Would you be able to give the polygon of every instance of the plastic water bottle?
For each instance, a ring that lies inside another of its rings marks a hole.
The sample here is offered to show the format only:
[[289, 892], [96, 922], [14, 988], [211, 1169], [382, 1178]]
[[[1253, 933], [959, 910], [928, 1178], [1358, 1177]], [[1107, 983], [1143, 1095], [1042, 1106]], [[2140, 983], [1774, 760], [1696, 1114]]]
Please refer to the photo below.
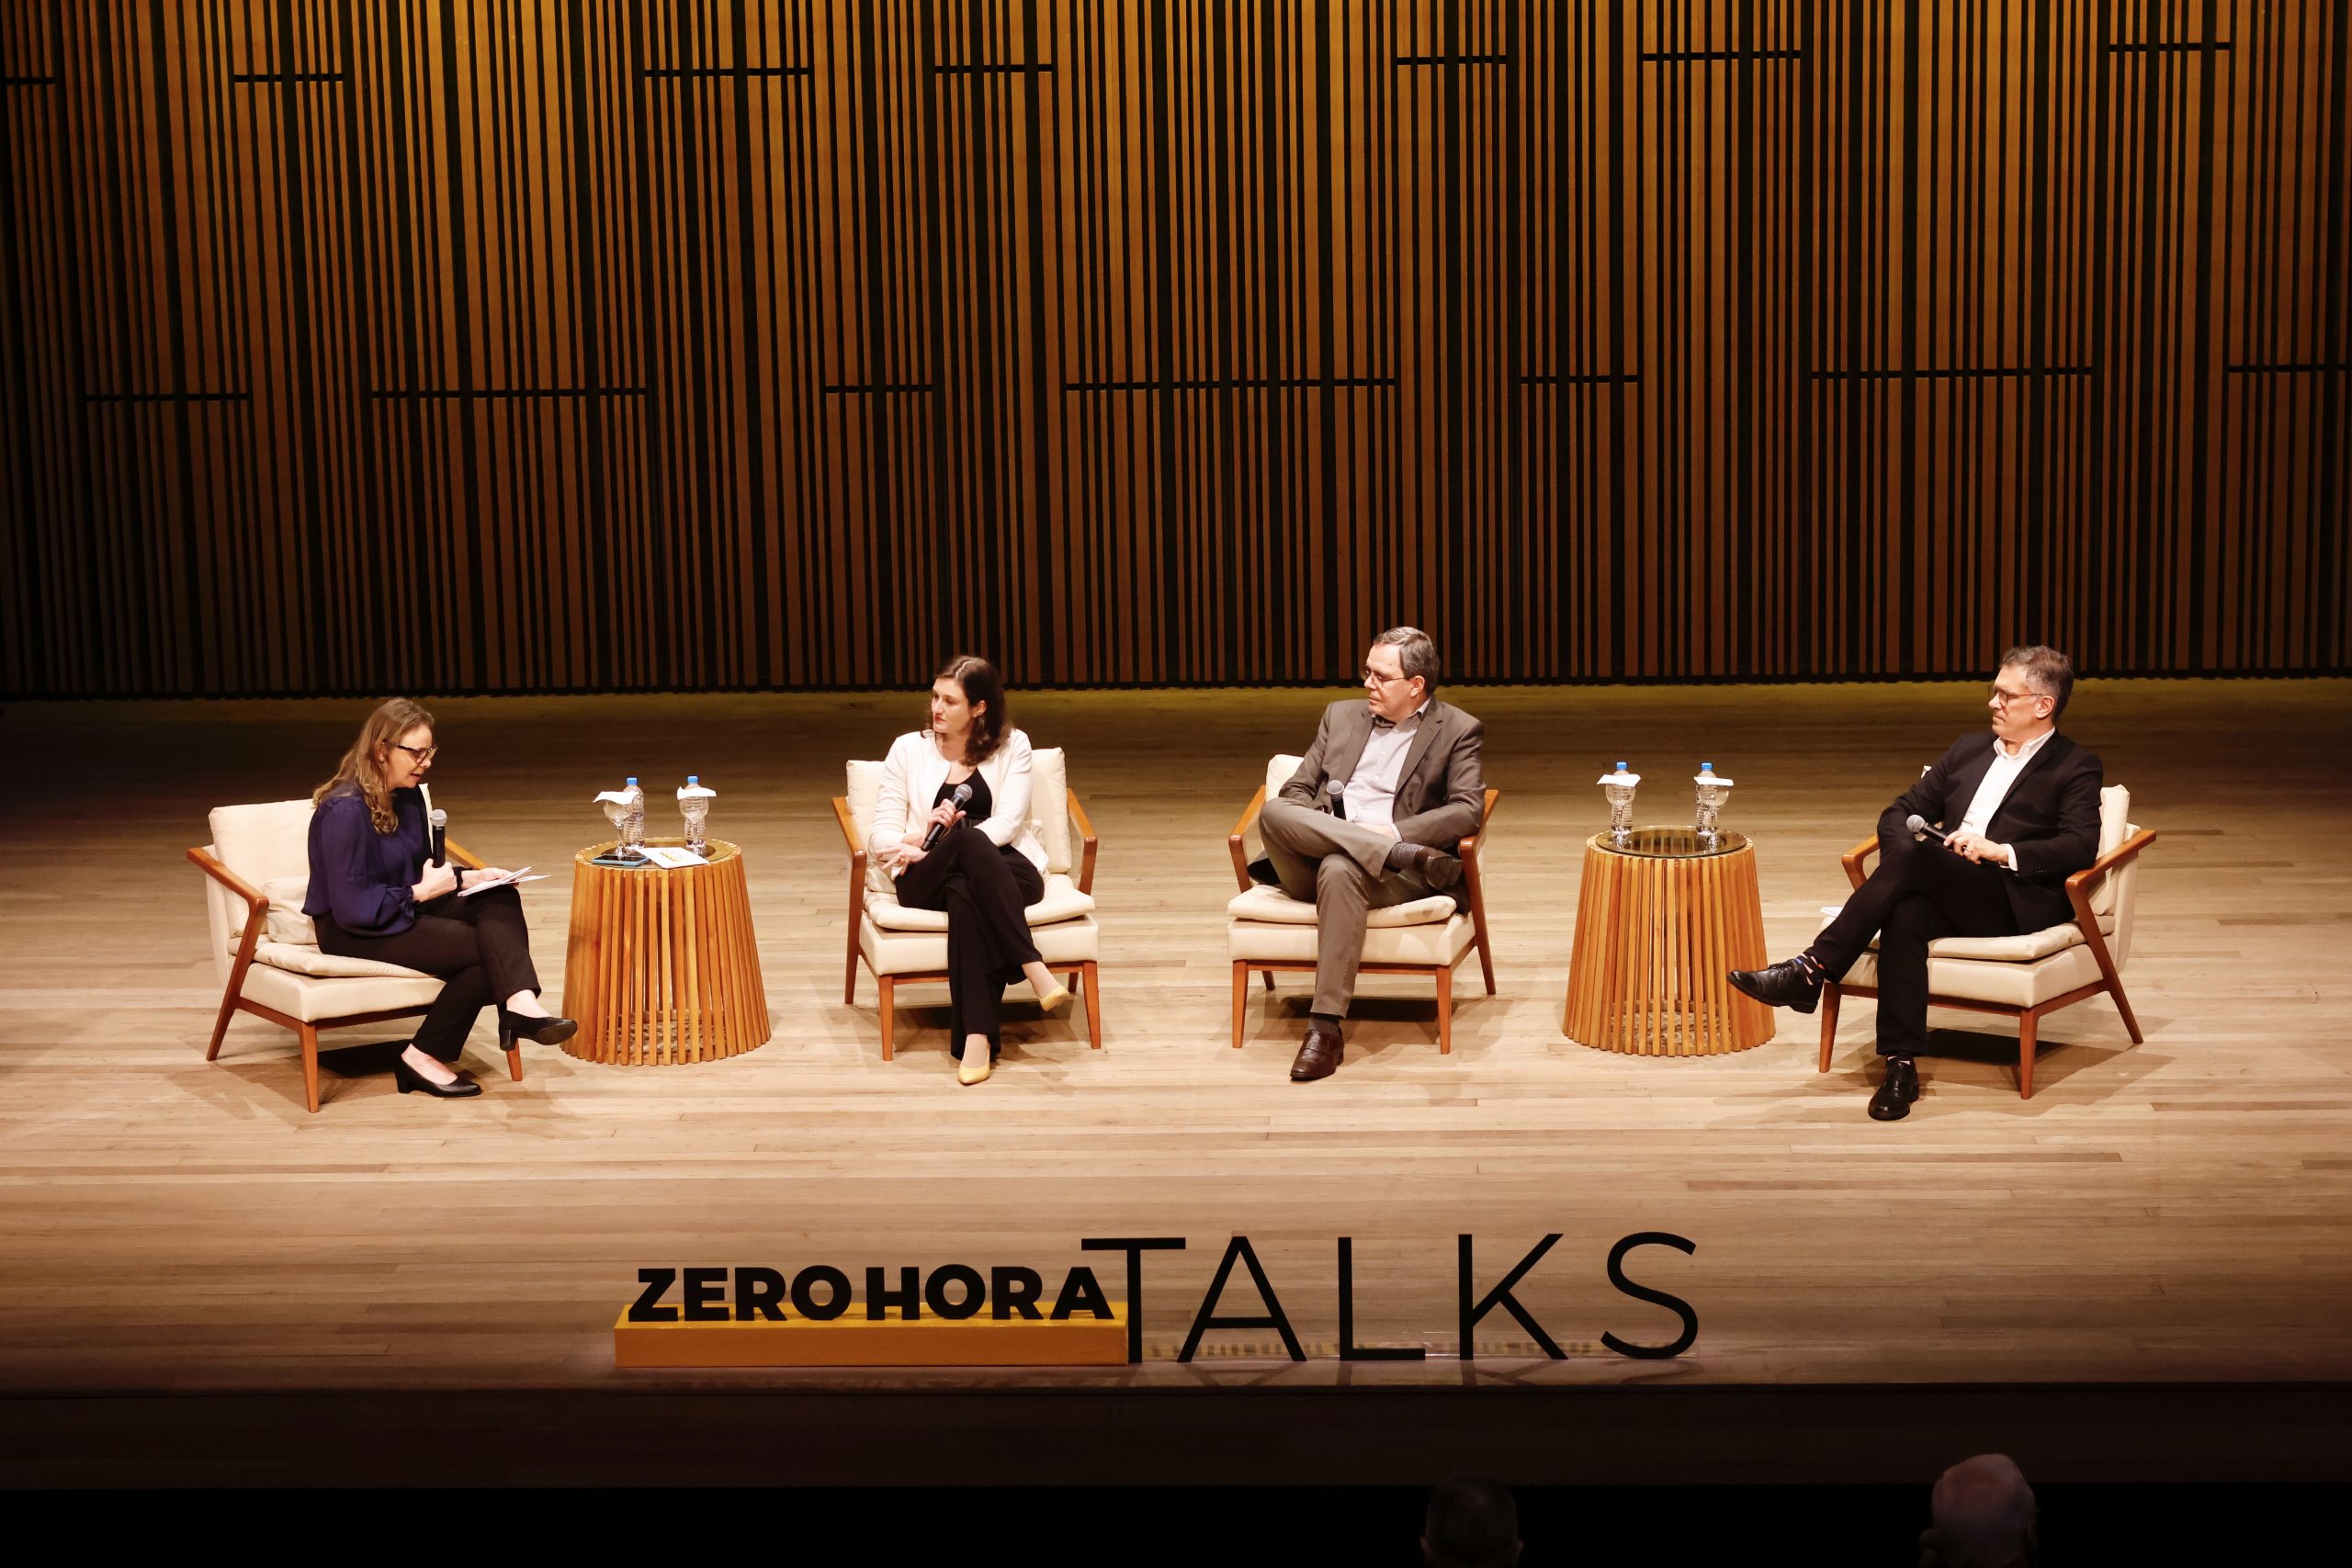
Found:
[[1695, 831], [1702, 846], [1712, 850], [1717, 845], [1720, 807], [1734, 782], [1716, 775], [1712, 761], [1702, 761], [1701, 773], [1693, 780], [1696, 789]]
[[710, 801], [715, 798], [715, 792], [700, 785], [698, 775], [689, 775], [685, 785], [678, 789], [677, 795], [684, 824], [684, 849], [697, 855], [707, 855], [708, 847], [706, 833], [707, 818]]
[[624, 801], [614, 817], [619, 836], [617, 852], [623, 858], [633, 859], [642, 858], [641, 847], [644, 830], [644, 796], [637, 776], [628, 776], [623, 792]]
[[1616, 763], [1614, 773], [1603, 776], [1600, 781], [1611, 808], [1611, 837], [1612, 843], [1622, 848], [1630, 845], [1634, 802], [1640, 775], [1630, 773], [1626, 761], [1621, 761]]

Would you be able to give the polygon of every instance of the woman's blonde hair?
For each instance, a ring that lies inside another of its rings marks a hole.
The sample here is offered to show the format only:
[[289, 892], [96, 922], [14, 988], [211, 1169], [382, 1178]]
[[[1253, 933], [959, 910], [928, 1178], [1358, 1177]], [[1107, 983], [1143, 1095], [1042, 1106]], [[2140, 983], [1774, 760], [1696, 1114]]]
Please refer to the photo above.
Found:
[[398, 824], [384, 771], [390, 747], [417, 726], [432, 730], [435, 724], [430, 713], [410, 698], [389, 698], [369, 715], [357, 739], [341, 760], [335, 774], [313, 793], [313, 807], [347, 786], [356, 791], [366, 802], [372, 825], [379, 835], [396, 832]]

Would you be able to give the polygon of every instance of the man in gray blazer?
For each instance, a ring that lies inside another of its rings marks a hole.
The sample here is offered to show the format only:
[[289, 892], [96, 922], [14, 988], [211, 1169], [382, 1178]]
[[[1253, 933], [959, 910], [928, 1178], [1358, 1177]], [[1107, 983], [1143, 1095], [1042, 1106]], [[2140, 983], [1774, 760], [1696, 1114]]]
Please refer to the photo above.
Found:
[[1483, 727], [1474, 716], [1434, 697], [1441, 665], [1432, 638], [1415, 627], [1396, 627], [1378, 635], [1364, 659], [1364, 699], [1331, 703], [1300, 768], [1261, 811], [1261, 830], [1268, 856], [1285, 894], [1317, 905], [1318, 924], [1317, 987], [1306, 1036], [1290, 1072], [1295, 1082], [1319, 1079], [1335, 1072], [1343, 1056], [1342, 1021], [1353, 993], [1369, 909], [1409, 901], [1454, 887], [1464, 873], [1452, 848], [1480, 827], [1484, 787], [1479, 765]]

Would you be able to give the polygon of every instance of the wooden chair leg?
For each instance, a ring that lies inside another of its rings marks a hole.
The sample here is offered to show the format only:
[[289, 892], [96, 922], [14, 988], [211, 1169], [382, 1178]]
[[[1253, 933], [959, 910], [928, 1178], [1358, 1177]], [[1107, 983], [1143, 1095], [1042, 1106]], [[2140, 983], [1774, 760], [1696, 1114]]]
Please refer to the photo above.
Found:
[[2143, 1036], [2123, 990], [2119, 977], [2109, 976], [2109, 990], [2124, 1024], [2130, 1038], [2134, 1044], [2144, 1043]]
[[316, 1113], [320, 1108], [318, 1033], [315, 1025], [306, 1022], [299, 1027], [307, 1107], [310, 1112]]
[[1476, 933], [1476, 945], [1483, 971], [1486, 994], [1492, 996], [1497, 994], [1496, 976], [1488, 939], [1482, 926]]
[[1842, 997], [1841, 987], [1835, 982], [1825, 983], [1821, 1006], [1822, 1016], [1817, 1071], [1823, 1073], [1830, 1071], [1837, 1026]]
[[1451, 1029], [1453, 1019], [1453, 967], [1441, 966], [1436, 972], [1440, 1055], [1451, 1055]]
[[216, 1060], [224, 1040], [226, 1028], [237, 1010], [239, 982], [234, 979], [225, 993], [205, 1057], [208, 1062]]
[[[1236, 961], [1232, 966], [1232, 1047], [1238, 1050], [1242, 1047], [1244, 1011], [1248, 998], [1250, 966], [1244, 962]], [[1272, 971], [1267, 971], [1266, 976], [1270, 988], [1272, 985]]]
[[2021, 1100], [2030, 1100], [2033, 1090], [2033, 1079], [2037, 1043], [2038, 1015], [2028, 1010], [2019, 1016], [2019, 1080]]
[[1102, 1029], [1098, 961], [1088, 961], [1080, 965], [1079, 972], [1073, 975], [1074, 980], [1082, 978], [1084, 998], [1087, 1010], [1090, 1043], [1092, 1049], [1101, 1050], [1103, 1044]]
[[525, 1076], [520, 1043], [517, 1041], [507, 1044], [504, 1048], [511, 1081], [522, 1082]]
[[856, 942], [856, 933], [853, 931], [847, 957], [844, 995], [844, 1005], [854, 1005], [860, 957]]
[[1272, 992], [1276, 989], [1276, 984], [1274, 973], [1271, 968], [1262, 972], [1265, 987], [1267, 991]]
[[888, 976], [876, 976], [879, 997], [879, 1015], [882, 1046], [882, 1059], [886, 1062], [893, 1060], [895, 1053], [895, 979]]

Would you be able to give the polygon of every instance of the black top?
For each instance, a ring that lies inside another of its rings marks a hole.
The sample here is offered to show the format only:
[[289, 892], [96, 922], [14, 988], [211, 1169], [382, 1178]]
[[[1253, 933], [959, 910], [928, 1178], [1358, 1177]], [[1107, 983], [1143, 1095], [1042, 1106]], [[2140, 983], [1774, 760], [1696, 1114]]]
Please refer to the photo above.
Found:
[[987, 779], [976, 769], [973, 773], [960, 784], [951, 782], [943, 783], [932, 804], [933, 807], [950, 801], [956, 788], [967, 784], [972, 793], [962, 808], [970, 822], [982, 822], [993, 814], [992, 797]]
[[402, 932], [414, 924], [418, 913], [412, 890], [429, 852], [429, 836], [421, 793], [413, 787], [390, 791], [397, 829], [390, 834], [377, 833], [364, 797], [355, 785], [347, 785], [318, 805], [309, 827], [310, 884], [303, 908], [313, 919], [331, 914], [336, 924], [351, 934], [381, 937]]

